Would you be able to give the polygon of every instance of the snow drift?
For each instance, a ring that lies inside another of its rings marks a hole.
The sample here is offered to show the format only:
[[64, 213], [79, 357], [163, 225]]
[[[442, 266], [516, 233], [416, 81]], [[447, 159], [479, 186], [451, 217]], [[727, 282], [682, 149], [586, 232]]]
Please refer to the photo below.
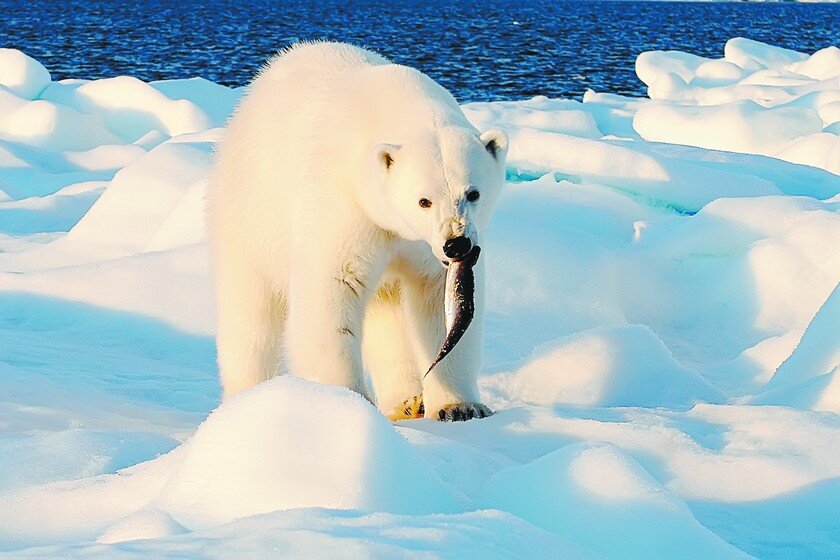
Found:
[[[443, 483], [375, 408], [358, 395], [347, 390], [283, 376], [223, 404], [208, 417], [186, 443], [169, 454], [118, 474], [20, 491], [0, 499], [0, 538], [53, 539], [70, 527], [117, 543], [125, 530], [132, 539], [172, 534], [173, 530], [208, 528], [254, 514], [301, 508], [323, 508], [420, 514], [447, 513], [460, 509], [452, 489]], [[305, 418], [305, 429], [287, 430]], [[95, 494], [98, 506], [92, 509], [91, 494]], [[137, 525], [145, 526], [149, 534], [143, 535]]]

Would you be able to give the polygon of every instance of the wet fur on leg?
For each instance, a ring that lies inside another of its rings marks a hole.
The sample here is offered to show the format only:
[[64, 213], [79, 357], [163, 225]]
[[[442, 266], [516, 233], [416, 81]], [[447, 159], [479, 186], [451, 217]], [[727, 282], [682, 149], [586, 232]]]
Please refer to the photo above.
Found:
[[400, 420], [423, 418], [425, 413], [425, 409], [422, 395], [415, 395], [394, 408], [394, 410], [384, 416], [393, 422]]

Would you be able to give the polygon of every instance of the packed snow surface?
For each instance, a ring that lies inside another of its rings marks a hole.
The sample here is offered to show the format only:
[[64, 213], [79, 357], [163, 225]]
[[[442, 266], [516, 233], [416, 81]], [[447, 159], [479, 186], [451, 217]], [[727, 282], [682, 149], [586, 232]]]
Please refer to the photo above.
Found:
[[511, 137], [507, 188], [483, 244], [490, 283], [481, 394], [497, 415], [461, 424], [419, 420], [390, 424], [369, 402], [342, 388], [317, 385], [289, 376], [277, 378], [220, 405], [213, 348], [213, 312], [203, 219], [203, 198], [215, 141], [241, 93], [200, 79], [146, 83], [130, 77], [53, 82], [42, 64], [15, 50], [0, 51], [0, 556], [19, 558], [307, 557], [312, 558], [826, 559], [840, 558], [840, 49], [831, 46], [809, 55], [738, 38], [728, 42], [719, 60], [681, 52], [643, 52], [635, 69], [649, 89], [649, 100], [589, 92], [579, 101], [537, 97], [528, 101], [467, 104], [463, 109], [478, 128], [502, 127]]

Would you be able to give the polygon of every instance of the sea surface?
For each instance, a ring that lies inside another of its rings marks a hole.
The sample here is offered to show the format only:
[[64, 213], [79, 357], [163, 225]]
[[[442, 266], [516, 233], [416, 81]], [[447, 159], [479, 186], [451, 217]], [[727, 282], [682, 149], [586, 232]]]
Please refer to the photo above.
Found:
[[244, 86], [269, 56], [295, 41], [318, 39], [348, 41], [377, 50], [398, 62], [417, 67], [438, 81], [462, 101], [527, 98], [536, 95], [579, 98], [586, 89], [644, 96], [645, 86], [634, 76], [634, 59], [641, 52], [654, 49], [676, 49], [719, 58], [726, 40], [737, 35], [807, 52], [840, 42], [840, 5], [779, 3], [699, 3], [604, 1], [497, 0], [423, 1], [294, 0], [288, 1], [246, 0], [225, 1], [199, 0], [80, 1], [0, 0], [0, 46], [19, 48], [47, 65], [54, 78], [98, 78], [129, 74], [148, 81], [199, 76], [230, 86]]

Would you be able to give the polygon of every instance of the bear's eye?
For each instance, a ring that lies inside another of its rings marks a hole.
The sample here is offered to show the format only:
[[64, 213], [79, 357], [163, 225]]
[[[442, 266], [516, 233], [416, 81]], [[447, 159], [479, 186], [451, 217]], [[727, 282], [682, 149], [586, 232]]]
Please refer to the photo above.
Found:
[[470, 202], [475, 202], [480, 198], [480, 194], [478, 190], [471, 190], [473, 191], [468, 192], [466, 196], [466, 199]]
[[431, 207], [432, 203], [429, 199], [425, 198], [421, 198], [419, 201], [419, 206], [422, 208], [426, 209]]

